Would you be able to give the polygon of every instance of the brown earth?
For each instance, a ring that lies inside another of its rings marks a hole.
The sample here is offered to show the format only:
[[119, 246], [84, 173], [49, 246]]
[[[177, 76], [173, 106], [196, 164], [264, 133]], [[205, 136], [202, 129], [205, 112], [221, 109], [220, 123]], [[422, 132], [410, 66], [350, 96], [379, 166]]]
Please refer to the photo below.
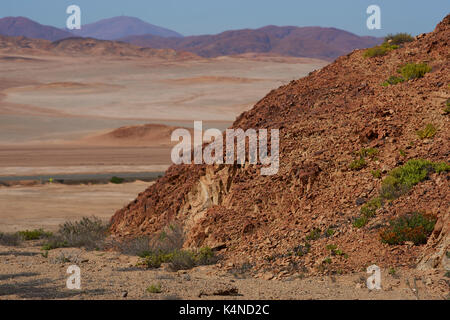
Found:
[[[299, 273], [282, 279], [276, 279], [269, 273], [262, 279], [254, 279], [250, 273], [236, 267], [228, 271], [224, 270], [218, 265], [202, 266], [186, 271], [170, 272], [165, 266], [155, 270], [146, 270], [135, 266], [139, 258], [114, 252], [91, 251], [75, 248], [57, 249], [49, 251], [47, 258], [42, 256], [40, 241], [28, 241], [19, 247], [10, 247], [0, 246], [0, 300], [9, 299], [19, 300], [24, 299], [58, 299], [81, 300], [107, 299], [124, 300], [169, 300], [184, 299], [203, 300], [220, 299], [227, 300], [242, 299], [257, 300], [261, 299], [270, 300], [284, 299], [288, 300], [331, 299], [341, 299], [370, 300], [379, 299], [400, 300], [448, 299], [448, 280], [443, 273], [434, 270], [428, 271], [410, 270], [400, 267], [394, 274], [386, 269], [381, 269], [381, 290], [368, 291], [365, 282], [369, 275], [362, 270], [351, 274], [330, 276], [313, 276], [304, 278], [304, 274]], [[81, 268], [81, 290], [70, 290], [66, 288], [66, 282], [69, 276], [66, 272], [69, 266], [75, 264]], [[151, 293], [146, 290], [151, 285], [161, 285], [161, 293]]]
[[[272, 91], [249, 111], [241, 114], [233, 124], [232, 128], [280, 128], [280, 170], [275, 176], [260, 176], [260, 166], [223, 165], [219, 166], [193, 165], [171, 166], [164, 176], [132, 202], [114, 215], [111, 230], [118, 238], [156, 233], [169, 223], [177, 222], [183, 225], [187, 234], [186, 247], [210, 246], [217, 249], [229, 263], [253, 263], [261, 278], [268, 270], [279, 277], [286, 277], [302, 267], [312, 274], [358, 271], [373, 263], [381, 267], [415, 267], [420, 259], [419, 267], [426, 269], [432, 267], [449, 268], [448, 241], [450, 190], [448, 173], [435, 174], [396, 200], [378, 210], [375, 218], [361, 229], [354, 228], [351, 221], [359, 215], [361, 203], [377, 195], [382, 181], [373, 177], [370, 171], [379, 169], [383, 174], [411, 159], [421, 158], [436, 161], [448, 161], [450, 151], [448, 117], [443, 111], [446, 101], [450, 96], [450, 67], [449, 60], [450, 16], [447, 16], [432, 33], [420, 36], [414, 41], [381, 57], [363, 58], [364, 50], [356, 50], [308, 76]], [[438, 219], [434, 233], [426, 246], [402, 245], [390, 246], [381, 242], [378, 233], [380, 228], [388, 224], [389, 219], [411, 211], [420, 211], [437, 215]], [[380, 84], [392, 75], [396, 75], [399, 66], [408, 62], [426, 62], [433, 70], [421, 78], [386, 87]], [[289, 255], [293, 248], [305, 242], [305, 236], [316, 227], [323, 231], [331, 227], [335, 230], [335, 234], [311, 242], [311, 252], [301, 257]], [[380, 151], [376, 158], [360, 171], [349, 170], [348, 165], [355, 157], [354, 153], [364, 147], [376, 147]], [[433, 123], [439, 130], [433, 139], [420, 140], [416, 133], [428, 123]], [[326, 266], [321, 262], [329, 256], [327, 244], [334, 244], [348, 255], [348, 259], [334, 255]]]

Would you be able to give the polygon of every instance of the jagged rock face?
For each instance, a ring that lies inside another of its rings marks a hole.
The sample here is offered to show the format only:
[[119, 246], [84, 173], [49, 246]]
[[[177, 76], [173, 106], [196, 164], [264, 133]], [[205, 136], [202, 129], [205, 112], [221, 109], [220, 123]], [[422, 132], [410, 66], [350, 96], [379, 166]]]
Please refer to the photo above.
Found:
[[[186, 227], [186, 246], [197, 247], [207, 245], [220, 248], [225, 258], [237, 262], [250, 262], [260, 269], [270, 268], [281, 270], [300, 264], [313, 270], [330, 254], [325, 245], [333, 243], [348, 255], [347, 259], [334, 259], [331, 268], [344, 271], [359, 270], [364, 266], [375, 263], [381, 267], [415, 265], [418, 258], [429, 259], [424, 246], [399, 245], [391, 246], [381, 243], [378, 232], [392, 218], [415, 210], [437, 215], [441, 225], [447, 226], [432, 237], [431, 252], [448, 250], [449, 173], [435, 174], [380, 210], [367, 226], [359, 230], [352, 226], [353, 219], [358, 216], [361, 205], [360, 199], [367, 200], [378, 195], [382, 179], [375, 179], [371, 172], [378, 169], [385, 172], [404, 163], [409, 159], [421, 158], [436, 161], [448, 161], [450, 148], [448, 124], [449, 116], [443, 112], [446, 101], [450, 96], [450, 65], [449, 61], [450, 15], [437, 26], [435, 31], [381, 57], [363, 58], [364, 50], [357, 50], [308, 76], [272, 91], [249, 111], [239, 115], [232, 128], [253, 128], [280, 129], [280, 169], [275, 176], [260, 176], [260, 167], [251, 165], [239, 166], [173, 165], [166, 174], [128, 206], [118, 211], [112, 219], [111, 233], [119, 237], [154, 233], [170, 222], [177, 221]], [[433, 70], [421, 78], [386, 87], [380, 84], [392, 75], [396, 75], [399, 67], [408, 62], [426, 62]], [[336, 231], [332, 237], [322, 237], [311, 242], [311, 252], [301, 258], [286, 254], [303, 241], [306, 234], [317, 227], [323, 231], [331, 227]], [[355, 151], [370, 147], [377, 148], [379, 152], [376, 159], [359, 171], [350, 171], [348, 165], [355, 157]], [[439, 129], [434, 139], [420, 140], [416, 133], [430, 122]]]

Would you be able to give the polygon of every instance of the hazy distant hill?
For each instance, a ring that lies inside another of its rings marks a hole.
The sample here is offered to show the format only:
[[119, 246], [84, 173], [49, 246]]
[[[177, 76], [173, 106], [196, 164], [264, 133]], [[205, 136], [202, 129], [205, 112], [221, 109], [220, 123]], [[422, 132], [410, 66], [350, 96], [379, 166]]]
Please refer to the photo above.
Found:
[[33, 38], [42, 39], [53, 41], [58, 40], [74, 36], [70, 33], [52, 26], [47, 26], [43, 25], [24, 17], [8, 17], [0, 19], [0, 35], [9, 36], [24, 36], [29, 38]]
[[256, 30], [248, 29], [228, 31], [215, 35], [192, 36], [181, 38], [164, 38], [152, 35], [145, 35], [124, 37], [120, 40], [144, 47], [161, 48], [171, 48], [177, 50], [188, 51], [204, 57], [214, 57], [224, 55], [240, 54], [249, 52], [270, 53], [298, 57], [310, 57], [330, 60], [356, 49], [371, 47], [382, 42], [380, 38], [356, 35], [346, 31], [333, 28], [311, 27], [291, 27], [267, 26]]
[[119, 16], [120, 17], [115, 17], [98, 21], [90, 24], [82, 25], [81, 30], [72, 30], [71, 32], [77, 36], [88, 37], [104, 40], [116, 40], [116, 39], [133, 35], [141, 35], [148, 34], [163, 37], [182, 37], [182, 35], [174, 31], [147, 23], [135, 17]]

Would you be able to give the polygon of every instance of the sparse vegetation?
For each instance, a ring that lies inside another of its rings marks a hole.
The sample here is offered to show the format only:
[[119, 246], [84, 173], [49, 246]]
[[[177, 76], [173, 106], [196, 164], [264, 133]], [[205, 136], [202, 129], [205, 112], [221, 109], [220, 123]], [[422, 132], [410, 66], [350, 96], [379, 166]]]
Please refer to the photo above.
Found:
[[352, 161], [349, 165], [349, 168], [352, 170], [360, 170], [366, 166], [367, 164], [364, 158], [359, 158], [361, 159], [356, 159]]
[[370, 218], [374, 216], [376, 212], [376, 210], [382, 207], [382, 199], [379, 197], [375, 197], [364, 204], [361, 208], [360, 213], [368, 218]]
[[300, 257], [305, 255], [309, 253], [310, 251], [311, 246], [307, 241], [304, 245], [300, 245], [296, 246], [293, 250], [295, 255], [300, 256]]
[[40, 229], [35, 229], [35, 230], [28, 231], [30, 230], [20, 231], [18, 233], [19, 237], [20, 236], [25, 240], [27, 241], [32, 240], [37, 240], [51, 237], [53, 233], [49, 232], [45, 232], [44, 230]]
[[395, 34], [389, 34], [385, 37], [385, 41], [386, 43], [390, 43], [392, 45], [401, 45], [405, 43], [414, 41], [414, 37], [407, 33], [399, 33]]
[[306, 240], [315, 240], [319, 239], [321, 234], [321, 230], [317, 228], [314, 228], [314, 229], [310, 231], [310, 233], [306, 236]]
[[390, 85], [396, 85], [396, 84], [404, 82], [406, 80], [402, 77], [394, 76], [390, 76], [387, 80], [382, 83], [383, 84], [381, 85], [386, 87]]
[[0, 245], [7, 246], [19, 246], [22, 242], [23, 238], [18, 234], [16, 233], [0, 233]]
[[382, 175], [380, 170], [379, 169], [371, 171], [372, 176], [377, 179], [381, 178], [381, 174]]
[[330, 237], [334, 235], [335, 231], [333, 228], [329, 228], [325, 231], [325, 235], [328, 237]]
[[218, 258], [210, 247], [205, 247], [195, 250], [182, 250], [184, 239], [184, 234], [182, 228], [178, 225], [169, 225], [160, 233], [152, 238], [148, 237], [141, 237], [117, 244], [116, 245], [121, 252], [126, 254], [137, 255], [143, 259], [137, 264], [150, 268], [159, 268], [164, 263], [168, 263], [170, 269], [174, 271], [181, 270], [186, 270], [201, 265], [206, 265], [216, 263]]
[[363, 55], [365, 58], [369, 58], [374, 57], [387, 55], [386, 54], [391, 51], [400, 48], [398, 47], [400, 46], [384, 42], [386, 43], [382, 44], [366, 50]]
[[415, 185], [424, 180], [433, 172], [438, 173], [450, 171], [450, 165], [445, 162], [433, 162], [421, 159], [415, 159], [407, 161], [403, 166], [394, 169], [390, 171], [387, 177], [383, 180], [379, 196], [374, 198], [363, 205], [360, 210], [360, 216], [353, 221], [353, 227], [360, 228], [366, 225], [373, 216], [375, 216], [377, 210], [382, 207], [386, 200], [393, 200], [407, 192]]
[[376, 148], [363, 148], [357, 152], [355, 153], [361, 157], [359, 158], [365, 158], [367, 157], [372, 158], [376, 156], [378, 154], [379, 150]]
[[124, 178], [116, 177], [118, 176], [113, 176], [110, 180], [111, 183], [116, 184], [120, 184], [124, 182], [125, 180]]
[[432, 124], [427, 124], [425, 128], [421, 130], [417, 131], [417, 134], [420, 139], [426, 139], [433, 138], [437, 132], [437, 128]]
[[104, 240], [107, 235], [108, 225], [102, 222], [99, 218], [93, 217], [89, 218], [84, 216], [80, 221], [72, 222], [67, 222], [61, 225], [57, 233], [51, 236], [47, 242], [43, 245], [42, 250], [50, 250], [61, 247], [84, 247], [89, 250], [96, 249], [101, 249], [104, 245]]
[[396, 274], [396, 269], [394, 267], [390, 267], [388, 272], [391, 276], [395, 276]]
[[421, 63], [417, 64], [413, 63], [409, 63], [404, 65], [400, 68], [398, 72], [402, 75], [405, 80], [409, 80], [413, 79], [422, 78], [426, 73], [431, 71], [431, 67], [430, 67], [425, 63]]
[[428, 177], [429, 173], [434, 172], [438, 173], [450, 170], [450, 165], [444, 162], [436, 163], [427, 160], [417, 159], [410, 160], [402, 166], [392, 170], [387, 177], [383, 180], [380, 194], [383, 199], [392, 200], [407, 192], [415, 185]]
[[155, 285], [154, 284], [149, 286], [147, 289], [147, 290], [149, 293], [153, 293], [158, 294], [162, 292], [161, 288], [161, 284], [159, 283]]
[[391, 245], [402, 244], [407, 241], [411, 241], [416, 245], [425, 244], [428, 238], [431, 234], [434, 228], [436, 221], [436, 216], [416, 212], [404, 215], [395, 219], [390, 221], [390, 226], [384, 229], [380, 232], [380, 236], [383, 243], [386, 243]]

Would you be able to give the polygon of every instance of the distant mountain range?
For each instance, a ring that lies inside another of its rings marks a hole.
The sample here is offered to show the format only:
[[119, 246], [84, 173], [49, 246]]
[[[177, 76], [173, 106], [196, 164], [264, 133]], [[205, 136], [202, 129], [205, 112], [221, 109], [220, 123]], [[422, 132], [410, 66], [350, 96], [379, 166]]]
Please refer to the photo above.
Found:
[[86, 37], [107, 40], [118, 40], [142, 47], [160, 49], [169, 49], [194, 53], [203, 57], [214, 57], [226, 55], [235, 55], [247, 53], [261, 53], [287, 56], [316, 58], [330, 60], [356, 49], [371, 47], [382, 42], [381, 38], [356, 35], [346, 31], [334, 28], [310, 27], [299, 27], [289, 26], [285, 27], [269, 26], [257, 29], [247, 29], [228, 31], [215, 35], [190, 36], [184, 37], [175, 31], [152, 25], [137, 18], [122, 16], [99, 21], [82, 26], [82, 30], [70, 32], [50, 26], [45, 26], [24, 17], [9, 17], [0, 19], [0, 35], [13, 36], [22, 36], [53, 41], [71, 37]]
[[147, 23], [135, 17], [120, 16], [102, 20], [91, 24], [82, 25], [81, 30], [72, 30], [71, 32], [77, 36], [94, 38], [104, 40], [115, 40], [128, 36], [149, 34], [162, 37], [172, 37], [179, 38], [184, 36], [174, 31]]
[[203, 57], [213, 57], [225, 55], [233, 55], [251, 52], [277, 54], [286, 56], [319, 58], [329, 60], [350, 52], [355, 49], [367, 48], [380, 44], [383, 40], [379, 38], [363, 36], [358, 36], [349, 32], [333, 28], [311, 27], [290, 27], [267, 26], [256, 30], [249, 29], [228, 31], [215, 35], [192, 36], [181, 38], [164, 38], [152, 35], [130, 36], [119, 40], [143, 47], [162, 48], [170, 48], [176, 50], [188, 51]]
[[29, 38], [43, 39], [53, 41], [58, 40], [74, 36], [69, 32], [50, 26], [46, 26], [24, 17], [8, 17], [0, 19], [0, 35], [9, 36], [23, 36]]

